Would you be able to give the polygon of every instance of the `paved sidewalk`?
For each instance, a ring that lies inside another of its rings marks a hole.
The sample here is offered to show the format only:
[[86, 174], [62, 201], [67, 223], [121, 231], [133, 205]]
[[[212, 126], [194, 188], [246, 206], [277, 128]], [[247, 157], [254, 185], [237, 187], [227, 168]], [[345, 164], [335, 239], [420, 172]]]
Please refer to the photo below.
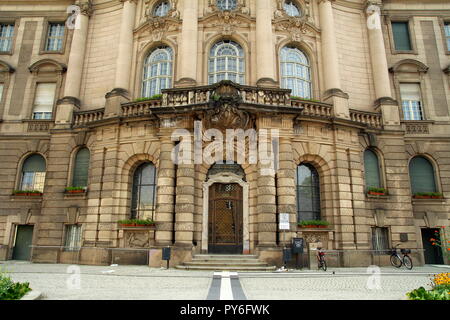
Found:
[[[41, 291], [45, 299], [60, 300], [129, 300], [207, 300], [213, 282], [214, 271], [188, 271], [173, 269], [157, 269], [144, 266], [83, 266], [56, 264], [38, 264], [10, 261], [0, 261], [0, 269], [7, 271], [15, 281], [28, 281], [33, 289]], [[383, 299], [405, 299], [405, 293], [421, 286], [427, 286], [430, 282], [430, 275], [450, 271], [450, 266], [423, 266], [411, 270], [382, 267], [378, 283], [381, 287], [373, 289], [368, 288], [369, 279], [375, 284], [373, 276], [374, 269], [368, 272], [367, 268], [330, 268], [326, 273], [315, 270], [290, 270], [286, 272], [254, 273], [238, 272], [238, 280], [246, 299], [282, 300], [366, 299], [370, 300]]]

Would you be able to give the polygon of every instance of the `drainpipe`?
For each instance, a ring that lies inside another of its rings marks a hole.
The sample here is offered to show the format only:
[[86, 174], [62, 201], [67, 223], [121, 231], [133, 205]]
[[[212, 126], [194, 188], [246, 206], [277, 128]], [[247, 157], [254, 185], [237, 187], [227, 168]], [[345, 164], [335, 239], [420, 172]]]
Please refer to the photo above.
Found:
[[353, 177], [351, 169], [351, 165], [350, 150], [348, 147], [346, 150], [348, 166], [348, 172], [350, 180], [350, 190], [351, 200], [352, 218], [354, 229], [354, 233], [353, 231], [354, 237], [354, 243], [356, 249], [357, 247], [357, 236], [355, 219], [354, 204], [354, 196], [353, 181]]
[[97, 213], [97, 222], [96, 229], [95, 248], [97, 245], [97, 243], [99, 239], [99, 229], [100, 217], [101, 213], [100, 212], [102, 197], [103, 183], [104, 179], [105, 165], [105, 160], [107, 148], [105, 147], [103, 148], [102, 163], [102, 169], [100, 179], [99, 198], [98, 208]]

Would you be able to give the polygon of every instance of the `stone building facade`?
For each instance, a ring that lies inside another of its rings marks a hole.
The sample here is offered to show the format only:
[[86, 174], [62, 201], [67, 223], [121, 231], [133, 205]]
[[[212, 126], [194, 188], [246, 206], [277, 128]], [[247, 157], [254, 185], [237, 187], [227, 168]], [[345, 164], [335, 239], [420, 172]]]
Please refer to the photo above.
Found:
[[[171, 246], [173, 266], [191, 260], [195, 254], [226, 252], [258, 255], [259, 259], [278, 266], [282, 263], [282, 248], [295, 237], [303, 237], [308, 245], [316, 243], [337, 254], [339, 265], [349, 266], [390, 263], [383, 251], [396, 245], [411, 249], [415, 264], [448, 263], [443, 253], [430, 245], [429, 237], [444, 239], [450, 216], [450, 8], [448, 1], [374, 0], [217, 0], [53, 0], [37, 5], [17, 0], [5, 0], [0, 5], [0, 259], [30, 259], [35, 262], [103, 264], [142, 263], [161, 266], [161, 248]], [[226, 133], [228, 128], [258, 133], [270, 132], [276, 144], [266, 143], [274, 161], [249, 161], [253, 146], [250, 136], [233, 152], [235, 163], [220, 163], [226, 156], [210, 150], [226, 143], [217, 132]], [[174, 151], [182, 149], [183, 157], [211, 152], [214, 161], [174, 161]], [[152, 219], [156, 224], [139, 227], [122, 226], [118, 221], [131, 218]], [[331, 224], [324, 229], [302, 228], [297, 223], [310, 219], [326, 220]], [[291, 229], [281, 232], [278, 227], [281, 212], [288, 214]], [[369, 194], [369, 187], [378, 187], [380, 195]], [[37, 189], [37, 194], [23, 194], [25, 189]], [[69, 192], [71, 187], [83, 187], [80, 193]], [[245, 161], [235, 161], [241, 154]]]

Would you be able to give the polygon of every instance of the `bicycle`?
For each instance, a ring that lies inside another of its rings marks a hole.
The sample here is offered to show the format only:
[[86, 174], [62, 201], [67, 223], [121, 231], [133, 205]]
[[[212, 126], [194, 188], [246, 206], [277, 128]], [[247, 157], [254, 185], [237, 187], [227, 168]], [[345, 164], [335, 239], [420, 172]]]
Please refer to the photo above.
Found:
[[411, 259], [408, 254], [410, 254], [412, 250], [408, 249], [401, 249], [401, 253], [403, 254], [403, 257], [400, 257], [399, 252], [398, 254], [397, 247], [401, 244], [397, 244], [392, 250], [390, 260], [391, 263], [394, 267], [399, 268], [403, 265], [409, 270], [413, 269], [413, 264]]
[[318, 269], [323, 269], [321, 270], [326, 271], [327, 269], [327, 265], [325, 259], [325, 252], [321, 250], [323, 249], [321, 248], [317, 248], [317, 253], [318, 265]]

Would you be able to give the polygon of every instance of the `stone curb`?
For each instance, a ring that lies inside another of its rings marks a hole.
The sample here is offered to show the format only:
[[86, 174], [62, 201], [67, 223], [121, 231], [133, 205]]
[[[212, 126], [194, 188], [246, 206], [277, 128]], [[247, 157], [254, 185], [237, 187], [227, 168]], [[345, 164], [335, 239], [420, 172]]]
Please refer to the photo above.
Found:
[[42, 293], [38, 291], [32, 290], [23, 296], [20, 300], [40, 300], [42, 297]]

